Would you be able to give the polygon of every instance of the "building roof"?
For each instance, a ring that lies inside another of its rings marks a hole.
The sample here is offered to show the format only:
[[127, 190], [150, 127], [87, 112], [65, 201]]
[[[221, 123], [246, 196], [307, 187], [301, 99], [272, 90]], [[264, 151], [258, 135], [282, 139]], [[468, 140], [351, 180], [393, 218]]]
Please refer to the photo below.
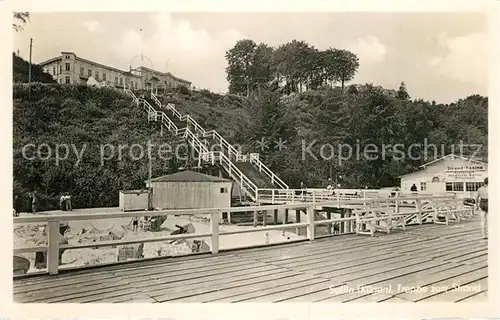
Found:
[[148, 193], [148, 190], [146, 189], [140, 189], [136, 190], [120, 190], [121, 193], [126, 194], [133, 194]]
[[474, 162], [476, 163], [487, 164], [487, 162], [482, 161], [476, 158], [470, 158], [457, 155], [453, 154], [449, 154], [445, 156], [434, 160], [424, 164], [420, 166], [420, 168], [424, 168], [429, 165], [441, 161], [446, 160], [450, 160], [459, 159]]
[[185, 82], [183, 83], [191, 84], [191, 82], [189, 81], [175, 76], [169, 72], [163, 72], [149, 68], [148, 68], [144, 66], [140, 66], [139, 69], [147, 71], [161, 75], [166, 76], [168, 76], [180, 82]]
[[[131, 76], [138, 78], [142, 78], [140, 76], [136, 75], [133, 74], [128, 71], [126, 71], [110, 66], [86, 59], [75, 55], [75, 59], [89, 64], [119, 73], [126, 75]], [[44, 61], [38, 64], [42, 67], [49, 64], [53, 62], [62, 60], [63, 55], [66, 54], [75, 54], [71, 52], [62, 52], [62, 55]]]
[[460, 160], [470, 161], [475, 163], [479, 163], [487, 165], [489, 163], [480, 160], [476, 158], [469, 158], [453, 154], [449, 154], [445, 156], [426, 163], [420, 166], [419, 165], [420, 170], [401, 175], [397, 177], [399, 178], [419, 173], [424, 172], [426, 167], [430, 165], [434, 164], [440, 161], [449, 160], [462, 159]]
[[188, 170], [168, 175], [158, 177], [151, 180], [153, 182], [230, 182], [231, 180], [226, 179], [196, 172]]

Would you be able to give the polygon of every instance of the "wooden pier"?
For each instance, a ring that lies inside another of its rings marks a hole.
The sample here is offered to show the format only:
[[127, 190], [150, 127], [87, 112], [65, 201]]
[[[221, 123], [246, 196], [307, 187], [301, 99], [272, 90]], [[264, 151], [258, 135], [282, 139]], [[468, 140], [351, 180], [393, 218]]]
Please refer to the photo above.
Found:
[[76, 303], [99, 302], [107, 303], [130, 302], [368, 302], [487, 302], [488, 282], [488, 240], [482, 240], [477, 216], [470, 220], [448, 225], [428, 224], [409, 226], [404, 230], [368, 237], [351, 234], [280, 245], [220, 252], [216, 255], [207, 254], [133, 262], [119, 265], [95, 267], [74, 271], [63, 271], [53, 276], [46, 275], [14, 279], [14, 301], [21, 303], [48, 303], [61, 302]]

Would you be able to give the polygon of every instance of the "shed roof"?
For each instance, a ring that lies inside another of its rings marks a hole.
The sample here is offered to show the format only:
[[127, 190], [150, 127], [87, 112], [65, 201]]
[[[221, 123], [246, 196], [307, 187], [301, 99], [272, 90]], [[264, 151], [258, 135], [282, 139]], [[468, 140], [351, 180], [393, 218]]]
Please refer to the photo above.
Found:
[[196, 172], [188, 170], [168, 175], [158, 177], [151, 180], [153, 182], [230, 182], [231, 180], [226, 179]]

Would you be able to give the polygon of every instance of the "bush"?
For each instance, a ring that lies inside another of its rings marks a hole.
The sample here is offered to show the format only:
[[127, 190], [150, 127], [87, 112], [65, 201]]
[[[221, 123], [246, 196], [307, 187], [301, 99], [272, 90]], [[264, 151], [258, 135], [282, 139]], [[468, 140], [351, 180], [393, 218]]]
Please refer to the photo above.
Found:
[[[58, 208], [59, 195], [63, 192], [69, 192], [72, 196], [74, 208], [118, 206], [119, 190], [142, 188], [147, 177], [147, 161], [134, 161], [126, 152], [121, 162], [116, 159], [110, 160], [101, 165], [101, 146], [110, 143], [115, 146], [139, 143], [145, 147], [151, 136], [148, 122], [143, 109], [136, 106], [131, 99], [121, 91], [108, 88], [93, 88], [85, 86], [59, 85], [33, 84], [31, 101], [28, 101], [27, 85], [15, 85], [13, 89], [14, 101], [13, 119], [14, 187], [13, 193], [18, 196], [18, 204], [25, 212], [32, 206], [27, 192], [37, 192], [39, 210], [49, 210]], [[56, 165], [54, 157], [44, 161], [39, 159], [31, 160], [23, 158], [22, 153], [23, 146], [29, 143], [39, 145], [44, 142], [54, 148], [58, 145], [68, 144], [70, 151], [67, 158]], [[153, 175], [160, 175], [176, 171], [167, 161], [153, 161]], [[157, 137], [151, 142], [161, 144], [172, 137]], [[83, 157], [79, 160], [74, 150], [82, 153]]]

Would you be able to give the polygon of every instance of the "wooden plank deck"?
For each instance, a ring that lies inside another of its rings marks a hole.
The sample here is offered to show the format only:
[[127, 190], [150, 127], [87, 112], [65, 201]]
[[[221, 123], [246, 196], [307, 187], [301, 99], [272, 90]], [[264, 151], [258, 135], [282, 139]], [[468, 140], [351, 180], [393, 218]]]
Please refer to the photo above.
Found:
[[[14, 301], [21, 303], [37, 303], [64, 302], [75, 303], [98, 302], [112, 303], [127, 302], [302, 302], [472, 302], [487, 301], [488, 279], [488, 241], [482, 240], [478, 220], [473, 220], [451, 225], [427, 225], [408, 227], [406, 231], [395, 232], [390, 234], [378, 234], [374, 237], [350, 235], [338, 236], [297, 243], [225, 252], [215, 255], [198, 255], [137, 262], [62, 273], [56, 276], [42, 276], [28, 277], [14, 280]], [[411, 292], [401, 287], [412, 287], [417, 289]]]

